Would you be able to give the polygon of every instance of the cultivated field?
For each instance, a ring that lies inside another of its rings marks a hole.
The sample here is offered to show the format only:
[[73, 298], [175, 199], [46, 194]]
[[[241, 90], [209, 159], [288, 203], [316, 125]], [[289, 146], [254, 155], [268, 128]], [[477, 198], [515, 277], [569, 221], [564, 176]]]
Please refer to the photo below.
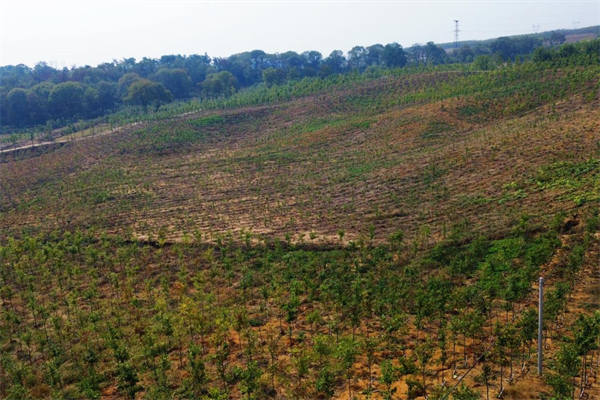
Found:
[[[209, 102], [192, 114], [145, 121], [112, 132], [72, 134], [79, 139], [0, 154], [0, 364], [0, 398], [73, 398], [425, 398], [478, 399], [499, 395], [506, 399], [599, 397], [600, 287], [598, 205], [600, 201], [600, 78], [597, 65], [552, 67], [527, 62], [487, 72], [448, 67], [418, 71], [340, 76], [241, 93], [227, 100]], [[537, 277], [546, 277], [546, 376], [536, 376]]]

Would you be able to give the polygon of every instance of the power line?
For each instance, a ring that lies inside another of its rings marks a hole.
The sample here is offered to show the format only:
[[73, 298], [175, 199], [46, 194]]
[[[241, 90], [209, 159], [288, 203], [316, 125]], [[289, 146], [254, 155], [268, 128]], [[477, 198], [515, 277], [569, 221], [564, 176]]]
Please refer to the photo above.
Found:
[[540, 24], [535, 25], [535, 24], [532, 25], [534, 33], [538, 34], [537, 33], [539, 32]]

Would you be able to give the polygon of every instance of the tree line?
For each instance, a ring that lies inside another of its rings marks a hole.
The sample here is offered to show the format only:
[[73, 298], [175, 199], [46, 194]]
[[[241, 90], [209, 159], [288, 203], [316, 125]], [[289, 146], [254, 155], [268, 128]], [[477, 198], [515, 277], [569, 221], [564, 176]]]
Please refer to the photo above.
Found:
[[146, 111], [149, 106], [157, 107], [173, 100], [194, 97], [211, 98], [226, 97], [243, 88], [258, 85], [272, 86], [309, 77], [321, 77], [352, 72], [364, 72], [370, 68], [401, 68], [406, 66], [480, 62], [487, 69], [493, 64], [528, 56], [545, 44], [555, 45], [564, 42], [564, 35], [557, 34], [551, 41], [537, 36], [502, 37], [490, 43], [471, 46], [466, 45], [453, 52], [448, 52], [431, 41], [425, 45], [414, 45], [405, 50], [399, 43], [377, 44], [368, 47], [356, 46], [345, 54], [337, 49], [325, 58], [319, 51], [292, 52], [269, 54], [259, 49], [226, 57], [211, 58], [207, 55], [166, 55], [157, 59], [145, 58], [139, 61], [131, 58], [100, 64], [96, 67], [87, 66], [57, 69], [42, 61], [31, 68], [22, 64], [0, 67], [0, 125], [5, 131], [45, 124], [50, 129], [78, 119], [92, 119], [128, 105], [140, 106]]

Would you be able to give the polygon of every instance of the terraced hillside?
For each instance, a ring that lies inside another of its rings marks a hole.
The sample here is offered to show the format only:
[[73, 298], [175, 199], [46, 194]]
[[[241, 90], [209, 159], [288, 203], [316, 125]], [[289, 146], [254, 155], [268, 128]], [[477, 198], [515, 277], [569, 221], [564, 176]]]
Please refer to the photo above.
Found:
[[[464, 217], [475, 225], [501, 229], [522, 213], [537, 215], [572, 209], [578, 203], [597, 199], [597, 133], [599, 129], [596, 70], [590, 69], [539, 70], [522, 68], [490, 73], [441, 72], [375, 79], [323, 88], [322, 92], [278, 104], [238, 108], [221, 112], [202, 112], [183, 118], [159, 122], [125, 132], [77, 142], [41, 156], [20, 160], [21, 154], [5, 155], [2, 167], [2, 226], [75, 228], [95, 225], [111, 232], [131, 230], [135, 236], [156, 236], [161, 229], [172, 240], [197, 229], [211, 236], [244, 230], [282, 238], [287, 233], [296, 237], [313, 231], [323, 240], [337, 242], [337, 230], [346, 230], [345, 241], [355, 240], [373, 224], [379, 240], [398, 228], [410, 233], [428, 224], [437, 238], [448, 224]], [[591, 170], [580, 175], [575, 172], [582, 168]]]
[[[501, 394], [505, 398], [565, 398], [573, 395], [600, 396], [597, 374], [600, 369], [598, 295], [600, 169], [599, 66], [554, 66], [532, 62], [482, 72], [463, 67], [336, 76], [246, 92], [229, 99], [206, 103], [196, 112], [142, 123], [85, 139], [0, 154], [1, 397], [136, 398], [384, 398], [485, 398]], [[547, 373], [542, 378], [535, 376], [536, 282], [539, 275], [547, 277]]]

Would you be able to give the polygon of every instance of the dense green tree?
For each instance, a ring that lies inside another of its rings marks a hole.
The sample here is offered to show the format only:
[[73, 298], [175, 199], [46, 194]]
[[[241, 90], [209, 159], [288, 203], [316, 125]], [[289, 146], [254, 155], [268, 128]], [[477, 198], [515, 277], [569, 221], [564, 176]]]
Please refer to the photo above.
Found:
[[152, 105], [156, 106], [171, 101], [171, 94], [159, 83], [141, 79], [141, 80], [137, 81], [130, 86], [128, 95], [124, 100], [125, 103], [139, 105], [147, 112], [147, 106]]
[[362, 46], [354, 46], [348, 53], [348, 65], [353, 69], [360, 71], [364, 71], [368, 65], [367, 56], [367, 49]]
[[430, 63], [435, 65], [443, 63], [447, 55], [444, 49], [440, 46], [436, 45], [432, 42], [428, 42], [424, 47], [423, 53], [424, 55], [424, 63]]
[[273, 68], [264, 69], [262, 73], [263, 80], [267, 86], [279, 85], [285, 82], [286, 76], [285, 70]]
[[40, 99], [46, 102], [48, 101], [50, 93], [55, 86], [55, 84], [51, 82], [43, 82], [33, 86], [30, 90], [31, 92], [36, 94]]
[[30, 122], [33, 124], [43, 124], [51, 117], [48, 102], [50, 93], [55, 86], [55, 84], [48, 82], [42, 82], [32, 87], [29, 92], [28, 97], [28, 101], [30, 109]]
[[541, 47], [535, 49], [532, 56], [532, 60], [535, 62], [540, 62], [551, 61], [552, 59], [552, 52], [548, 49]]
[[522, 54], [528, 54], [533, 53], [534, 49], [542, 45], [542, 42], [540, 38], [533, 35], [527, 35], [514, 38], [501, 37], [493, 41], [490, 45], [490, 53], [501, 55], [503, 60], [514, 60], [517, 55]]
[[414, 44], [409, 48], [407, 50], [407, 54], [409, 59], [411, 63], [416, 65], [421, 63], [423, 62], [425, 58], [424, 51], [424, 46], [421, 45], [417, 43], [418, 44]]
[[236, 92], [239, 86], [238, 80], [228, 71], [223, 71], [208, 75], [206, 79], [200, 85], [200, 87], [204, 96], [208, 97], [229, 96]]
[[283, 53], [279, 55], [279, 64], [277, 67], [288, 69], [294, 68], [298, 70], [302, 68], [304, 61], [303, 57], [297, 53], [293, 51], [289, 51]]
[[400, 44], [395, 42], [386, 45], [383, 50], [381, 54], [381, 59], [385, 66], [392, 68], [397, 68], [404, 67], [407, 62], [407, 57], [405, 52]]
[[462, 46], [452, 53], [452, 56], [456, 61], [461, 62], [472, 62], [476, 54], [475, 53], [471, 47], [472, 46], [466, 45]]
[[191, 55], [187, 57], [184, 61], [184, 69], [189, 76], [192, 82], [192, 87], [196, 85], [205, 79], [207, 72], [211, 65], [211, 58], [206, 54], [202, 55]]
[[38, 62], [34, 67], [32, 73], [32, 78], [37, 82], [45, 82], [50, 80], [56, 74], [56, 70], [50, 66], [45, 62]]
[[96, 88], [92, 87], [87, 87], [84, 93], [84, 105], [85, 111], [88, 117], [92, 117], [96, 116], [100, 114], [99, 92]]
[[310, 51], [306, 51], [301, 54], [304, 60], [304, 68], [314, 71], [314, 73], [308, 73], [309, 76], [314, 75], [319, 67], [323, 57], [321, 53], [317, 51], [312, 50]]
[[376, 44], [368, 47], [366, 49], [367, 54], [366, 55], [366, 61], [367, 65], [379, 65], [382, 61], [382, 57], [384, 50], [384, 46], [380, 44]]
[[128, 95], [129, 91], [129, 87], [134, 83], [142, 79], [138, 74], [134, 73], [126, 73], [118, 80], [117, 87], [118, 93], [120, 98], [124, 98]]
[[100, 81], [96, 86], [98, 93], [98, 106], [101, 110], [105, 112], [114, 108], [117, 100], [117, 87], [115, 83], [104, 81]]
[[26, 89], [16, 88], [10, 91], [6, 97], [5, 101], [6, 113], [9, 123], [18, 126], [25, 126], [29, 120], [29, 110], [28, 95], [29, 93]]
[[477, 70], [482, 70], [486, 71], [495, 69], [495, 64], [491, 56], [487, 55], [480, 55], [475, 58], [473, 65], [473, 68]]
[[548, 39], [550, 45], [553, 46], [559, 45], [564, 43], [566, 40], [565, 34], [559, 31], [553, 31], [550, 35]]
[[67, 82], [56, 85], [49, 94], [48, 104], [51, 114], [55, 119], [64, 118], [71, 118], [83, 112], [84, 108], [84, 99], [85, 89], [81, 84], [74, 82]]
[[41, 98], [35, 93], [30, 90], [27, 95], [27, 101], [29, 109], [29, 117], [26, 123], [37, 124], [41, 124], [45, 122], [49, 117], [48, 112], [47, 102]]
[[162, 68], [154, 75], [152, 79], [160, 83], [176, 98], [183, 98], [188, 97], [192, 86], [192, 81], [185, 71], [185, 70], [179, 68], [175, 69], [170, 69]]
[[141, 61], [138, 62], [135, 68], [136, 73], [141, 77], [147, 78], [156, 72], [157, 68], [157, 60], [144, 57]]
[[330, 67], [333, 73], [342, 73], [345, 69], [347, 65], [347, 61], [342, 51], [340, 50], [333, 50], [328, 57], [323, 60], [323, 65]]
[[328, 65], [324, 64], [319, 68], [317, 75], [320, 78], [325, 78], [334, 74], [336, 74], [335, 73], [332, 67]]

